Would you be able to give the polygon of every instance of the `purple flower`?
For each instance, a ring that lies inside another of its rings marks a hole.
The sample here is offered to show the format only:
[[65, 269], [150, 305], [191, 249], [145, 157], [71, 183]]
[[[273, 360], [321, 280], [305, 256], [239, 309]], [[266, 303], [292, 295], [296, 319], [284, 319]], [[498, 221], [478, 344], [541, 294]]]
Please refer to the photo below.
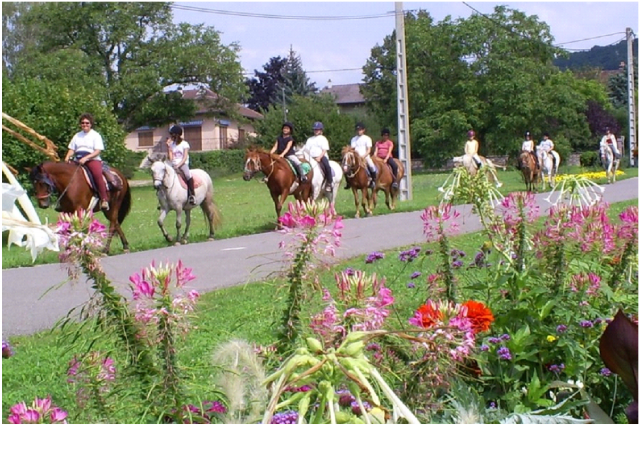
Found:
[[421, 249], [420, 247], [414, 247], [413, 249], [405, 251], [400, 252], [399, 256], [399, 260], [405, 262], [412, 262], [418, 255]]
[[422, 274], [421, 272], [417, 271], [413, 273], [410, 278], [413, 279], [415, 279], [421, 276]]
[[487, 341], [491, 344], [497, 344], [501, 342], [501, 339], [497, 337], [489, 337]]
[[485, 344], [484, 344], [480, 346], [480, 351], [485, 352], [489, 350], [489, 346]]
[[407, 283], [407, 288], [411, 288], [409, 289], [415, 288], [415, 284], [410, 282], [411, 283]]
[[558, 374], [562, 372], [563, 371], [565, 367], [562, 363], [558, 365], [557, 364], [553, 364], [548, 366], [549, 371], [553, 372], [554, 374]]
[[226, 412], [226, 408], [223, 404], [218, 401], [207, 401], [203, 402], [203, 408], [204, 408], [206, 412], [224, 413]]
[[600, 372], [601, 375], [607, 377], [611, 376], [613, 374], [611, 370], [605, 367], [601, 369]]
[[463, 264], [464, 263], [460, 260], [456, 260], [452, 262], [452, 268], [456, 269], [460, 268]]
[[500, 337], [501, 341], [506, 341], [510, 340], [510, 335], [506, 334], [504, 334]]
[[298, 412], [291, 410], [285, 412], [274, 414], [271, 420], [271, 424], [296, 424], [298, 419]]
[[[360, 407], [357, 402], [358, 401], [352, 401], [351, 406], [352, 412], [356, 415], [361, 415], [362, 413]], [[362, 404], [366, 411], [372, 410], [371, 409], [371, 405], [367, 401], [363, 401]]]
[[10, 345], [7, 341], [3, 340], [2, 343], [2, 357], [4, 358], [8, 358], [12, 356], [13, 355], [13, 351], [10, 346]]
[[512, 358], [510, 351], [507, 347], [502, 347], [498, 349], [497, 353], [498, 357], [502, 360], [511, 360]]
[[567, 326], [563, 324], [559, 324], [556, 329], [557, 333], [563, 333], [567, 330]]
[[375, 252], [366, 257], [365, 264], [369, 264], [374, 262], [380, 259], [382, 259], [384, 258], [384, 254], [380, 252]]
[[585, 328], [589, 328], [593, 327], [593, 323], [591, 321], [587, 320], [583, 320], [579, 323], [581, 327]]
[[353, 268], [349, 267], [344, 270], [343, 269], [343, 273], [349, 276], [353, 276], [355, 274], [355, 270]]

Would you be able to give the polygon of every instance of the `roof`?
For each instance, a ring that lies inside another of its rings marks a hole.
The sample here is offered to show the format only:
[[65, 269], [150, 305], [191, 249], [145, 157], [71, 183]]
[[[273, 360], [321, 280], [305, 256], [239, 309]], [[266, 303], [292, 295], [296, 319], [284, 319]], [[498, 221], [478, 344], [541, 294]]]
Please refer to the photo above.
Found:
[[345, 84], [343, 85], [334, 85], [330, 87], [326, 87], [321, 90], [321, 93], [328, 93], [333, 95], [336, 100], [336, 104], [356, 104], [365, 103], [365, 100], [360, 91], [360, 84]]
[[[204, 90], [197, 89], [183, 90], [183, 98], [193, 100], [204, 99], [216, 100], [220, 97], [216, 93], [207, 88], [202, 89]], [[238, 113], [247, 118], [254, 119], [263, 119], [264, 116], [260, 113], [239, 104], [236, 104], [237, 109]], [[210, 111], [210, 109], [202, 107], [196, 113], [206, 113]]]

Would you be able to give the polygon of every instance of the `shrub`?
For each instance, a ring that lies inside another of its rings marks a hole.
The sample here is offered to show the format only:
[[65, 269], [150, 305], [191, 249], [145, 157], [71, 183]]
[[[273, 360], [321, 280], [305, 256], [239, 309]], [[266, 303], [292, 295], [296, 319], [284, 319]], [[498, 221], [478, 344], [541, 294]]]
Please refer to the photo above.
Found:
[[589, 152], [585, 152], [580, 155], [580, 165], [583, 167], [594, 167], [598, 166], [599, 162], [599, 157], [597, 152], [591, 151], [587, 151]]
[[224, 150], [198, 153], [194, 152], [190, 153], [190, 167], [202, 169], [213, 175], [221, 175], [241, 172], [243, 170], [245, 151], [244, 149], [234, 149], [232, 150]]

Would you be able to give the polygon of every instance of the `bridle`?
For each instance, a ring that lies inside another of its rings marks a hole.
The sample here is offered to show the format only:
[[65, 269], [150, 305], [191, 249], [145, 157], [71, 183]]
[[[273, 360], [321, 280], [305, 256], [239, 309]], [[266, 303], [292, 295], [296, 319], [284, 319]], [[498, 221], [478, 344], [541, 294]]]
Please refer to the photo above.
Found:
[[[57, 192], [57, 188], [55, 184], [48, 174], [45, 171], [42, 164], [36, 167], [35, 172], [32, 176], [35, 187], [35, 183], [41, 183], [45, 185], [47, 189], [47, 194], [43, 196], [36, 194], [36, 198], [39, 200], [49, 199], [53, 194], [53, 193]], [[71, 183], [76, 175], [81, 166], [78, 164], [66, 187], [63, 191], [58, 197], [55, 208], [59, 208], [61, 200], [71, 185]]]
[[154, 182], [158, 181], [159, 182], [166, 188], [170, 191], [175, 182], [175, 177], [179, 177], [177, 173], [174, 174], [174, 179], [170, 185], [166, 181], [169, 174], [169, 172], [168, 168], [169, 164], [165, 161], [163, 164], [164, 168], [162, 178], [161, 180], [157, 178], [156, 179], [156, 174], [153, 170], [152, 173], [152, 178]]
[[[245, 165], [244, 172], [251, 178], [257, 173], [263, 170], [260, 158], [257, 156], [253, 156], [247, 158]], [[267, 180], [273, 174], [275, 167], [275, 160], [272, 158], [270, 158], [270, 166], [271, 168], [269, 172], [266, 176]], [[251, 162], [253, 164], [254, 170], [252, 170], [248, 167]]]
[[[349, 169], [349, 173], [345, 172], [345, 176], [349, 178], [354, 178], [358, 173], [362, 166], [362, 164], [358, 164], [355, 154], [352, 150], [344, 154], [343, 161], [343, 167], [347, 167]], [[355, 172], [353, 169], [354, 165], [356, 167]]]

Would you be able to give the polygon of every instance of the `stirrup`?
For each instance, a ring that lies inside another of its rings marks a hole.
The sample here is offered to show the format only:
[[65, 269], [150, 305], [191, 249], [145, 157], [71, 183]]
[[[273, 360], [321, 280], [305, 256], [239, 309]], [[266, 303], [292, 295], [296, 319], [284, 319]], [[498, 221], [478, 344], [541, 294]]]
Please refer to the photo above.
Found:
[[101, 210], [105, 211], [109, 211], [110, 208], [109, 205], [108, 201], [104, 200], [105, 201], [102, 201], [100, 206]]
[[391, 186], [392, 186], [393, 189], [395, 189], [399, 188], [399, 186], [397, 182], [393, 182]]
[[191, 195], [188, 197], [188, 201], [191, 205], [195, 205], [196, 203], [195, 197], [192, 195]]
[[308, 180], [307, 176], [303, 174], [299, 179], [300, 181], [300, 183], [304, 183], [308, 181]]
[[329, 184], [327, 184], [325, 188], [325, 191], [328, 192], [332, 192], [333, 190], [332, 186]]

